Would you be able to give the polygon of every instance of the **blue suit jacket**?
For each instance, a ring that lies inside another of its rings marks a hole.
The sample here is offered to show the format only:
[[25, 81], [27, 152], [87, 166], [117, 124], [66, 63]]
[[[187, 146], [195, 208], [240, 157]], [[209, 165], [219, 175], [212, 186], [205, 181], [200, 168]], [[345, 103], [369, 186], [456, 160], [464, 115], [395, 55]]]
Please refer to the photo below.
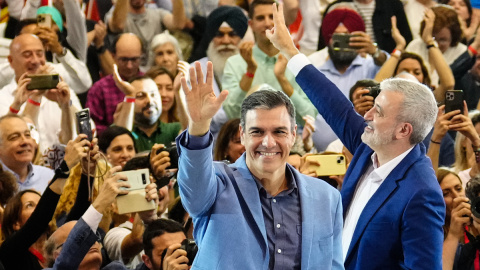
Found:
[[[426, 150], [423, 144], [417, 144], [413, 149], [389, 175], [374, 194], [366, 205], [358, 220], [346, 258], [345, 269], [442, 269], [443, 226], [445, 214], [445, 206], [442, 192], [437, 181], [430, 161], [425, 154]], [[338, 89], [335, 85], [328, 80], [325, 76], [311, 65], [306, 65], [296, 77], [298, 83], [350, 152], [355, 154], [345, 177], [341, 193], [344, 209], [344, 216], [352, 200], [358, 181], [371, 161], [372, 150], [360, 140], [366, 125], [363, 118], [355, 112], [352, 105]]]
[[[245, 154], [234, 164], [228, 166], [219, 162], [212, 162], [212, 138], [210, 134], [210, 146], [200, 150], [190, 150], [184, 147], [187, 135], [185, 131], [176, 139], [179, 146], [179, 162], [178, 181], [183, 205], [193, 218], [194, 224], [194, 236], [199, 248], [192, 269], [244, 269], [249, 270], [268, 269], [269, 257], [266, 230], [262, 212], [259, 191], [253, 177], [247, 167], [245, 161]], [[302, 175], [288, 165], [293, 172], [299, 190], [301, 206], [301, 241], [302, 245], [301, 258], [301, 269], [343, 269], [341, 244], [342, 214], [341, 197], [337, 190], [320, 180]]]
[[[59, 256], [55, 261], [55, 263], [52, 269], [55, 270], [67, 270], [78, 269], [78, 267], [93, 244], [97, 241], [98, 237], [91, 229], [85, 221], [81, 217], [78, 221], [70, 233], [63, 247]], [[122, 263], [115, 261], [107, 265], [101, 270], [128, 270]]]

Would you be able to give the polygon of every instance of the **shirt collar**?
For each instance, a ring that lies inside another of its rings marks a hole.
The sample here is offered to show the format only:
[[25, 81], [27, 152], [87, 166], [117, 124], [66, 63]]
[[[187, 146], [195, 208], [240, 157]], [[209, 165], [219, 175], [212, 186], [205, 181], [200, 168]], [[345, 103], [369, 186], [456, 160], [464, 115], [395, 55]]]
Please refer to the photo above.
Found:
[[378, 166], [378, 161], [377, 156], [375, 152], [371, 155], [371, 158], [374, 170], [373, 172], [377, 174], [378, 175], [380, 179], [376, 179], [375, 181], [384, 181], [395, 167], [407, 156], [414, 147], [413, 145], [412, 147], [407, 150], [393, 159], [383, 165], [379, 167]]
[[[2, 165], [3, 169], [4, 170], [8, 171], [16, 177], [18, 183], [22, 184], [20, 181], [20, 176], [15, 172], [9, 168], [0, 160], [0, 164]], [[34, 174], [33, 170], [33, 166], [32, 163], [29, 163], [27, 167], [28, 169], [27, 177], [26, 178], [24, 183], [26, 183]]]
[[252, 50], [253, 52], [253, 56], [257, 62], [261, 63], [262, 64], [266, 64], [271, 63], [275, 64], [277, 60], [278, 56], [278, 54], [275, 54], [277, 55], [271, 57], [269, 56], [265, 53], [255, 44]]
[[[286, 165], [286, 170], [285, 172], [287, 180], [287, 190], [280, 192], [285, 194], [286, 195], [290, 194], [295, 191], [298, 194], [298, 190], [295, 178], [293, 173], [290, 168]], [[268, 193], [257, 178], [252, 174], [251, 174], [256, 184], [260, 194], [265, 194], [266, 198], [272, 198], [271, 194]]]

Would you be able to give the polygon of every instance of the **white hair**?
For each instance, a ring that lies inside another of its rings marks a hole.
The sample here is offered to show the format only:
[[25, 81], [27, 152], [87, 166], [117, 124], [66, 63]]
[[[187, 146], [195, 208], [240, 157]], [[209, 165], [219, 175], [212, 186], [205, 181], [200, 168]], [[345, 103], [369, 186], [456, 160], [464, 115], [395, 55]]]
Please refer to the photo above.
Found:
[[183, 54], [177, 39], [174, 36], [170, 35], [168, 30], [165, 30], [163, 33], [155, 35], [152, 40], [150, 44], [151, 56], [149, 60], [149, 66], [153, 66], [155, 55], [154, 50], [159, 46], [163, 45], [167, 43], [171, 43], [175, 49], [175, 51], [179, 59], [179, 60], [183, 60]]
[[380, 87], [381, 91], [390, 91], [403, 94], [403, 99], [397, 119], [399, 121], [410, 123], [413, 129], [410, 139], [410, 143], [413, 145], [421, 142], [431, 130], [436, 120], [438, 110], [436, 101], [431, 89], [424, 85], [414, 81], [398, 78], [391, 78], [381, 82]]

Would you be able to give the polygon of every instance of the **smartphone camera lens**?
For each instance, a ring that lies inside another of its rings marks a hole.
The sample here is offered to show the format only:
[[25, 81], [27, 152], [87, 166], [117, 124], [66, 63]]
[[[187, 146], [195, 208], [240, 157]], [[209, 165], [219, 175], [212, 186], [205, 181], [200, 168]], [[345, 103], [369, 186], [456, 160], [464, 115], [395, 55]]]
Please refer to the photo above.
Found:
[[142, 173], [142, 183], [144, 184], [148, 183], [146, 181], [146, 175]]

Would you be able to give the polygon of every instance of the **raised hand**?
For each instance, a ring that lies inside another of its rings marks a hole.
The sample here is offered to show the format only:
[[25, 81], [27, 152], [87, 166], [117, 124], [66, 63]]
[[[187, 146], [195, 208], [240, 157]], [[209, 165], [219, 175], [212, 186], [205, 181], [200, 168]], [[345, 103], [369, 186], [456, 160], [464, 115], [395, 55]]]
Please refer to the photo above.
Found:
[[372, 41], [370, 36], [366, 33], [361, 31], [357, 31], [352, 33], [353, 36], [350, 38], [349, 45], [355, 48], [359, 54], [364, 53], [366, 53], [372, 55], [376, 52], [377, 47], [375, 45]]
[[434, 41], [432, 31], [433, 33], [433, 29], [435, 18], [435, 14], [432, 9], [427, 9], [425, 12], [424, 16], [425, 26], [421, 36], [423, 41], [428, 45]]
[[190, 77], [191, 89], [187, 86], [187, 82], [184, 76], [181, 80], [182, 85], [186, 98], [187, 111], [189, 118], [189, 134], [196, 136], [202, 136], [208, 132], [212, 118], [220, 108], [228, 94], [227, 90], [222, 91], [218, 97], [215, 94], [213, 90], [213, 66], [211, 62], [207, 62], [207, 72], [206, 81], [204, 80], [204, 76], [199, 62], [195, 62], [195, 68], [191, 67], [190, 70]]
[[396, 44], [395, 50], [396, 49], [402, 51], [405, 49], [406, 45], [406, 41], [404, 37], [402, 35], [397, 27], [397, 21], [396, 16], [392, 16], [391, 18], [392, 30], [391, 28], [392, 37], [394, 40]]
[[292, 38], [285, 23], [284, 15], [283, 10], [283, 4], [281, 3], [278, 7], [278, 12], [276, 4], [272, 4], [274, 27], [271, 29], [266, 29], [266, 36], [277, 49], [289, 60], [295, 55], [299, 53], [298, 49], [295, 46]]
[[114, 72], [113, 77], [115, 84], [119, 89], [121, 91], [127, 96], [132, 96], [135, 91], [135, 88], [128, 82], [124, 81], [121, 77], [118, 72], [118, 68], [116, 64], [114, 64]]
[[368, 94], [370, 90], [365, 88], [354, 91], [352, 98], [352, 99], [355, 111], [363, 117], [366, 113], [368, 111], [373, 107], [374, 103], [374, 98], [371, 96], [365, 94]]
[[254, 74], [257, 68], [257, 64], [253, 56], [253, 49], [254, 43], [252, 42], [245, 42], [241, 44], [239, 48], [240, 54], [247, 64], [247, 71]]
[[459, 132], [469, 139], [474, 146], [480, 146], [480, 139], [478, 134], [471, 120], [468, 115], [468, 111], [467, 106], [465, 100], [464, 102], [464, 110], [463, 114], [457, 114], [451, 119], [451, 123], [449, 126], [449, 130], [453, 130]]

